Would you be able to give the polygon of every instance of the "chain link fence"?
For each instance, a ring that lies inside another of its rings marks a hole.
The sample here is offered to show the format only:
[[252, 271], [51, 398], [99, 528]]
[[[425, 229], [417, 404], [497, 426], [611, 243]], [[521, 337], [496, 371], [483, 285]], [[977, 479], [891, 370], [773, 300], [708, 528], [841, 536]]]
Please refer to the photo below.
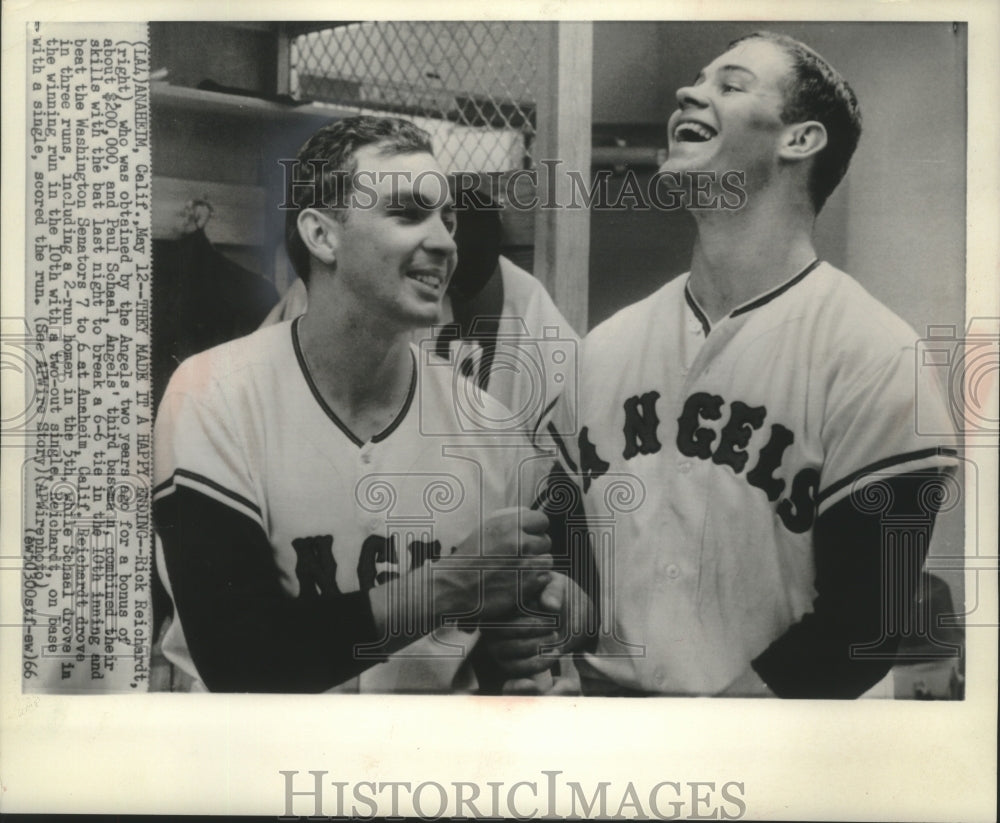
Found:
[[539, 48], [538, 24], [514, 21], [401, 22], [381, 21], [350, 23], [301, 34], [290, 42], [290, 92], [298, 99], [326, 102], [368, 113], [387, 113], [404, 115], [432, 133], [436, 156], [448, 172], [504, 172], [533, 167], [532, 151], [536, 128], [536, 83]]

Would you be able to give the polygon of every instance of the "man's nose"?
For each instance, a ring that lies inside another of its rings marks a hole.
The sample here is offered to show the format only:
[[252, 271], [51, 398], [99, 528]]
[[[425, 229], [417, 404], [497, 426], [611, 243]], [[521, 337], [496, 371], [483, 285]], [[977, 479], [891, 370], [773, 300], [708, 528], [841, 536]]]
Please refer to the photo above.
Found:
[[429, 221], [429, 232], [425, 244], [429, 249], [437, 251], [446, 256], [457, 253], [457, 246], [452, 233], [441, 212]]
[[706, 103], [704, 92], [704, 84], [697, 84], [682, 87], [677, 90], [676, 95], [678, 106], [682, 109], [693, 106], [698, 107], [703, 107]]

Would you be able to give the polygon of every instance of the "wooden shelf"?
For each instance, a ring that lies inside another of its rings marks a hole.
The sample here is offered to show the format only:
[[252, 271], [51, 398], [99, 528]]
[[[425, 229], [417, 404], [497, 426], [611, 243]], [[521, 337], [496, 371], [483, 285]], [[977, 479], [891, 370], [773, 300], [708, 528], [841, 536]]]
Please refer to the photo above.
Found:
[[279, 122], [291, 119], [313, 120], [326, 123], [329, 119], [354, 115], [356, 111], [331, 104], [315, 103], [293, 106], [252, 97], [171, 85], [167, 83], [155, 82], [151, 84], [151, 103], [158, 107], [197, 113], [211, 113], [257, 120]]

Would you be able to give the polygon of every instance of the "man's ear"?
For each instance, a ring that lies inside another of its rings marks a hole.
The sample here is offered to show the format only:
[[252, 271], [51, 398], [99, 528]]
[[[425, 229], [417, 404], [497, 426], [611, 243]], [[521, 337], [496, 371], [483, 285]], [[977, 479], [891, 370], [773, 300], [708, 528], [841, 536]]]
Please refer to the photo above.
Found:
[[823, 124], [817, 121], [806, 121], [789, 126], [784, 132], [779, 150], [779, 155], [782, 159], [793, 162], [803, 160], [816, 155], [827, 145], [827, 133]]
[[339, 224], [333, 217], [320, 213], [317, 209], [307, 208], [300, 212], [297, 219], [297, 228], [300, 236], [311, 256], [332, 267], [336, 263], [339, 240]]

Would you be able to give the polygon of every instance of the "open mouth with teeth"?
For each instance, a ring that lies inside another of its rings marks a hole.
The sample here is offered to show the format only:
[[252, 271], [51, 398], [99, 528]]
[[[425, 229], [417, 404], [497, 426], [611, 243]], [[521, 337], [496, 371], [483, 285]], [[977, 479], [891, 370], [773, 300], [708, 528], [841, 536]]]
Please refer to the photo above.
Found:
[[716, 134], [715, 130], [702, 124], [689, 121], [686, 121], [679, 124], [674, 131], [674, 138], [676, 142], [705, 142], [713, 138]]
[[415, 280], [432, 289], [437, 290], [442, 288], [444, 281], [443, 276], [435, 272], [416, 270], [407, 272], [407, 277]]

